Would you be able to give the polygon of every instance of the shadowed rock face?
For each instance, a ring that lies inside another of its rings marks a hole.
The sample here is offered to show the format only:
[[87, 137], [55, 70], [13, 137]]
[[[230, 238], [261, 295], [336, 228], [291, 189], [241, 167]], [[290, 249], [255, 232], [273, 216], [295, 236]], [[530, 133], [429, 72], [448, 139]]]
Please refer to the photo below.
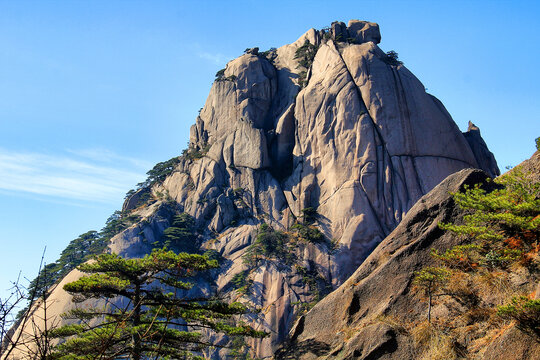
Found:
[[[421, 82], [402, 65], [389, 62], [387, 56], [377, 45], [381, 39], [378, 24], [354, 20], [348, 24], [335, 23], [327, 30], [309, 30], [295, 42], [277, 49], [271, 61], [254, 50], [228, 63], [220, 80], [214, 83], [204, 106], [191, 129], [189, 151], [208, 151], [198, 160], [183, 159], [174, 173], [152, 189], [154, 194], [167, 193], [173, 198], [179, 210], [191, 214], [201, 228], [207, 229], [201, 236], [202, 248], [217, 250], [226, 260], [226, 264], [215, 276], [214, 289], [232, 298], [240, 296], [228, 286], [233, 276], [246, 269], [241, 257], [256, 237], [259, 224], [266, 222], [276, 229], [287, 230], [307, 207], [317, 208], [317, 225], [329, 241], [333, 239], [338, 248], [331, 251], [327, 244], [300, 243], [295, 247], [296, 264], [316, 274], [320, 280], [336, 287], [351, 275], [377, 245], [393, 230], [416, 201], [449, 175], [461, 169], [489, 165], [486, 171], [493, 171], [491, 159], [482, 159], [483, 153], [474, 152], [441, 103], [426, 92]], [[285, 337], [302, 303], [313, 300], [313, 292], [293, 266], [286, 266], [275, 259], [265, 261], [249, 275], [254, 282], [253, 293], [240, 299], [262, 310], [254, 322], [271, 333], [271, 337], [251, 343], [258, 357], [271, 357], [274, 348]], [[110, 246], [110, 250], [125, 256], [141, 257], [168, 224], [167, 216], [156, 216], [156, 211], [164, 211], [158, 203], [136, 212], [145, 220], [115, 237]], [[312, 66], [308, 69], [299, 68], [295, 53], [307, 40], [318, 47]], [[70, 297], [58, 288], [53, 295], [66, 303]], [[305, 88], [298, 85], [299, 72], [307, 70]]]

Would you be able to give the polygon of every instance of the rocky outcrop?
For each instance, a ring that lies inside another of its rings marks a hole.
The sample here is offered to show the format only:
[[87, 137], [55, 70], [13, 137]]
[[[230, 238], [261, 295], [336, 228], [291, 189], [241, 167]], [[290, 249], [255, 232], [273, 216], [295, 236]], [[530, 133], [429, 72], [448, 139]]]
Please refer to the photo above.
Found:
[[[310, 29], [295, 42], [267, 53], [253, 50], [229, 62], [214, 83], [204, 106], [191, 129], [189, 148], [172, 174], [151, 189], [157, 199], [165, 193], [177, 212], [185, 212], [193, 216], [200, 230], [199, 241], [202, 249], [213, 249], [224, 257], [224, 264], [211, 284], [201, 284], [233, 299], [239, 299], [261, 310], [252, 322], [271, 333], [271, 337], [250, 343], [257, 357], [270, 357], [304, 306], [315, 300], [314, 291], [302, 274], [309, 273], [323, 289], [337, 287], [350, 276], [371, 252], [399, 223], [416, 201], [449, 175], [465, 168], [489, 167], [485, 171], [493, 171], [492, 162], [473, 150], [440, 102], [426, 92], [421, 82], [400, 63], [393, 61], [377, 46], [381, 39], [378, 24], [354, 20], [347, 25], [337, 22], [322, 30]], [[298, 242], [293, 248], [295, 264], [285, 265], [275, 258], [268, 258], [255, 268], [245, 264], [242, 257], [256, 238], [258, 228], [264, 221], [276, 230], [288, 231], [307, 207], [317, 210], [315, 225], [325, 234], [326, 242]], [[164, 199], [148, 207], [133, 209], [143, 220], [112, 239], [110, 250], [131, 257], [142, 256], [168, 223], [167, 216], [156, 216]], [[241, 297], [230, 285], [231, 278], [242, 271], [249, 271], [253, 292]], [[308, 42], [315, 46], [316, 55], [305, 68], [299, 67], [297, 50]], [[388, 346], [363, 341], [361, 346], [369, 353]], [[378, 327], [382, 340], [391, 335], [387, 328]], [[52, 292], [61, 302], [70, 301], [64, 294]], [[125, 209], [134, 208], [129, 200]]]
[[463, 133], [473, 152], [478, 163], [480, 168], [484, 169], [491, 177], [495, 177], [501, 174], [496, 161], [493, 154], [489, 150], [485, 142], [480, 134], [480, 129], [475, 125], [469, 121], [468, 128], [467, 132]]
[[[486, 182], [487, 174], [478, 170], [466, 169], [450, 176], [416, 203], [397, 227], [375, 250], [349, 279], [299, 319], [292, 330], [288, 342], [277, 353], [274, 359], [327, 359], [409, 359], [424, 358], [415, 345], [415, 331], [410, 324], [421, 324], [426, 312], [426, 304], [412, 291], [415, 272], [430, 265], [436, 266], [433, 258], [430, 254], [432, 249], [445, 250], [462, 243], [465, 239], [439, 229], [440, 222], [461, 224], [463, 212], [453, 201], [451, 193], [463, 190], [465, 186], [480, 184], [488, 191], [495, 186], [493, 182]], [[462, 342], [470, 346], [473, 352], [462, 356], [468, 358], [501, 359], [509, 358], [525, 360], [540, 352], [540, 345], [535, 337], [522, 332], [510, 325], [489, 332], [481, 327], [479, 320], [469, 320], [463, 326]], [[440, 301], [433, 311], [435, 319], [447, 317], [456, 308], [461, 309], [460, 305], [451, 299], [446, 302]], [[484, 339], [475, 341], [472, 335], [477, 326]], [[464, 354], [469, 350], [454, 342], [453, 346]], [[445, 329], [459, 338], [459, 332]], [[537, 284], [530, 284], [528, 291], [535, 288]], [[437, 358], [452, 358], [439, 354]]]
[[[450, 176], [416, 203], [398, 226], [371, 254], [349, 279], [315, 306], [312, 310], [302, 317], [292, 332], [289, 343], [276, 354], [276, 359], [315, 359], [329, 355], [333, 358], [348, 359], [405, 359], [416, 358], [407, 344], [411, 341], [393, 327], [379, 320], [384, 316], [393, 316], [397, 314], [406, 318], [417, 319], [424, 310], [423, 304], [413, 298], [409, 291], [415, 272], [431, 262], [430, 252], [432, 248], [448, 248], [459, 243], [456, 237], [439, 229], [438, 223], [456, 219], [460, 212], [449, 193], [459, 191], [465, 184], [472, 185], [485, 181], [487, 174], [477, 170], [463, 170]], [[375, 357], [369, 357], [370, 351], [365, 351], [367, 341], [373, 342], [370, 348], [382, 348], [387, 349]], [[313, 351], [311, 346], [314, 342], [326, 351]], [[372, 335], [383, 330], [386, 335], [377, 337]], [[389, 348], [386, 343], [395, 344]]]

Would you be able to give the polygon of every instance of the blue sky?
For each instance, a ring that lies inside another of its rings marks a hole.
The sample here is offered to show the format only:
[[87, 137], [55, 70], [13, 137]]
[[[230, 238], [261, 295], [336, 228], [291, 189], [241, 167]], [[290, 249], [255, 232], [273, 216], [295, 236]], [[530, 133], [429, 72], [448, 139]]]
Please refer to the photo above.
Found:
[[382, 35], [381, 49], [398, 51], [402, 61], [447, 108], [460, 128], [465, 131], [469, 119], [477, 124], [502, 168], [517, 164], [534, 153], [534, 137], [540, 136], [540, 74], [537, 70], [540, 55], [539, 2], [533, 1], [343, 1], [338, 4], [331, 1], [134, 1], [0, 1], [0, 226], [1, 230], [0, 294], [19, 273], [29, 278], [35, 275], [43, 249], [47, 245], [46, 262], [54, 261], [70, 240], [90, 229], [100, 230], [108, 216], [121, 206], [125, 193], [146, 177], [144, 173], [156, 163], [178, 155], [187, 143], [190, 126], [204, 103], [216, 71], [224, 67], [227, 61], [240, 55], [246, 47], [266, 49], [292, 42], [308, 29], [325, 27], [335, 20], [363, 19], [379, 23]]

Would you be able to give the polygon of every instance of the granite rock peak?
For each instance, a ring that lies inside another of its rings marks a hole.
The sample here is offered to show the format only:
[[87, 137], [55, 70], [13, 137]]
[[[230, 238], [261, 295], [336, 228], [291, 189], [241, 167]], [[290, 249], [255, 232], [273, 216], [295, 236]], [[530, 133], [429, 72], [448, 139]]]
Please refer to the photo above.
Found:
[[[463, 135], [440, 101], [426, 92], [422, 83], [401, 63], [380, 48], [381, 35], [378, 24], [351, 19], [348, 25], [338, 21], [321, 30], [310, 29], [293, 43], [263, 52], [253, 50], [229, 62], [216, 78], [205, 104], [191, 129], [188, 150], [165, 180], [148, 189], [156, 201], [136, 208], [139, 201], [128, 197], [123, 209], [143, 219], [114, 237], [108, 249], [126, 257], [139, 257], [150, 251], [152, 242], [159, 240], [175, 212], [184, 212], [193, 216], [200, 231], [198, 243], [203, 250], [215, 250], [224, 258], [223, 265], [210, 282], [202, 279], [198, 290], [204, 293], [218, 292], [223, 296], [242, 301], [261, 310], [252, 320], [260, 328], [271, 332], [271, 337], [249, 343], [257, 357], [270, 357], [304, 308], [344, 282], [364, 261], [377, 245], [395, 229], [415, 202], [449, 175], [467, 168], [480, 168], [491, 174], [499, 173], [495, 161], [477, 130], [471, 128]], [[252, 266], [243, 262], [243, 256], [256, 239], [262, 222], [289, 235], [294, 244], [287, 249], [294, 254], [294, 264], [281, 262], [279, 258], [269, 257]], [[314, 209], [316, 217], [309, 227], [319, 229], [326, 241], [312, 242], [295, 237], [295, 223], [301, 223], [306, 209]], [[51, 295], [55, 301], [51, 312], [62, 313], [69, 307], [70, 296], [58, 285]], [[244, 271], [252, 283], [252, 291], [242, 296], [231, 285], [232, 277]], [[72, 279], [80, 275], [75, 271], [67, 276]]]

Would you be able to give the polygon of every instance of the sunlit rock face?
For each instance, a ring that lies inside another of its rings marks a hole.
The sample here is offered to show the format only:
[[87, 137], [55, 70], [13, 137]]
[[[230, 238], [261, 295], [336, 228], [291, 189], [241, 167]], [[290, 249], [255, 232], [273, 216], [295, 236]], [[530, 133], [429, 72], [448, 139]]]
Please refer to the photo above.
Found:
[[[243, 301], [262, 310], [251, 319], [258, 328], [271, 332], [268, 338], [249, 342], [257, 357], [269, 357], [284, 338], [302, 307], [314, 299], [314, 292], [298, 269], [312, 273], [323, 295], [346, 280], [382, 240], [393, 230], [416, 201], [449, 175], [465, 168], [482, 168], [492, 173], [497, 167], [489, 152], [475, 152], [440, 101], [426, 92], [421, 82], [400, 63], [391, 59], [377, 45], [381, 40], [378, 24], [353, 20], [347, 25], [337, 22], [325, 30], [310, 29], [295, 42], [281, 47], [268, 54], [253, 50], [228, 63], [221, 77], [214, 83], [204, 106], [191, 129], [189, 149], [205, 156], [197, 158], [184, 157], [174, 172], [151, 190], [155, 195], [167, 194], [174, 202], [175, 210], [188, 213], [194, 217], [199, 228], [201, 248], [217, 250], [225, 259], [221, 269], [213, 273], [213, 283], [203, 286], [231, 299]], [[316, 208], [318, 216], [315, 224], [328, 240], [317, 244], [298, 240], [290, 250], [295, 256], [295, 264], [285, 264], [276, 258], [264, 260], [254, 269], [243, 263], [242, 255], [255, 240], [260, 224], [264, 222], [277, 230], [288, 231], [306, 208]], [[143, 256], [168, 225], [172, 211], [160, 201], [149, 206], [132, 210], [144, 219], [115, 237], [110, 244], [110, 250], [131, 257]], [[251, 293], [241, 296], [230, 286], [232, 276], [249, 269], [253, 284]], [[316, 54], [309, 69], [300, 67], [297, 50], [307, 42], [316, 46]], [[62, 302], [68, 302], [70, 297], [59, 288], [51, 295]], [[299, 86], [299, 76], [305, 86]]]

